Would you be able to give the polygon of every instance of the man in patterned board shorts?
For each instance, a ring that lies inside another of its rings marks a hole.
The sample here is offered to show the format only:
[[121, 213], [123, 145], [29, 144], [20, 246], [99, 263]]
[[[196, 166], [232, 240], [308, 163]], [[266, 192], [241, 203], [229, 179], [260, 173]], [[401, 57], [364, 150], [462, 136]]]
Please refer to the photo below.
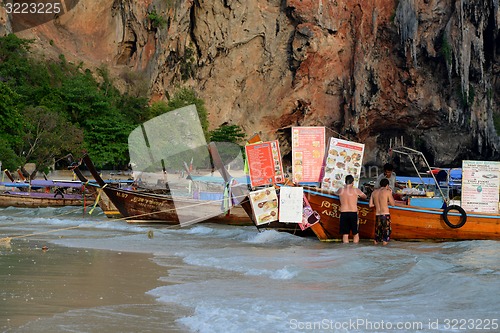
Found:
[[390, 239], [390, 235], [392, 230], [391, 227], [391, 223], [390, 216], [391, 215], [388, 214], [384, 215], [376, 215], [376, 220], [375, 235], [374, 244], [379, 244], [377, 243], [383, 241], [383, 245], [387, 245]]
[[376, 213], [375, 236], [374, 244], [378, 244], [378, 242], [383, 242], [383, 245], [387, 245], [390, 238], [391, 230], [391, 223], [389, 209], [389, 204], [394, 206], [395, 202], [392, 194], [392, 190], [389, 185], [389, 180], [385, 178], [380, 180], [380, 188], [376, 189], [372, 194], [370, 199], [369, 206], [376, 208]]
[[340, 206], [340, 233], [342, 236], [343, 243], [349, 243], [349, 234], [352, 232], [354, 244], [359, 242], [358, 223], [358, 210], [357, 205], [358, 197], [366, 200], [367, 196], [361, 190], [353, 187], [354, 177], [348, 174], [345, 178], [345, 186], [337, 191], [337, 195], [339, 195], [341, 205]]

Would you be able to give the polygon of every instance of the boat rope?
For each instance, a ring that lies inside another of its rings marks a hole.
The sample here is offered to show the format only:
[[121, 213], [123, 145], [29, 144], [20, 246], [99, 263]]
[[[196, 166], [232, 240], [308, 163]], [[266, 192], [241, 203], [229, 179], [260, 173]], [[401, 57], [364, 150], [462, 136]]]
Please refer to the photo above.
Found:
[[98, 204], [99, 201], [104, 188], [109, 184], [105, 184], [102, 188], [98, 188], [98, 194], [95, 200], [95, 202], [93, 206], [89, 212], [89, 215], [93, 215], [92, 214]]
[[[57, 232], [66, 230], [70, 230], [80, 228], [80, 226], [73, 226], [71, 227], [61, 228], [42, 232], [27, 234], [15, 236], [0, 238], [0, 244], [4, 243], [9, 244], [12, 239], [26, 238], [29, 237]], [[80, 206], [79, 208], [63, 213], [53, 216], [51, 216], [51, 218], [55, 218], [70, 214], [75, 213], [81, 210]], [[19, 215], [13, 215], [16, 216], [21, 216]]]

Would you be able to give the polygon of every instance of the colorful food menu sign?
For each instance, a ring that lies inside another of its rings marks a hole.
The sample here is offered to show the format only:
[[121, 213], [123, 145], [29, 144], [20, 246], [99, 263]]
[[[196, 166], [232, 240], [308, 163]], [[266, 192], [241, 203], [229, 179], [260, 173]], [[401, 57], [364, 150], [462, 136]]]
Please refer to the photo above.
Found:
[[496, 161], [476, 161], [464, 160], [462, 163], [462, 191], [461, 206], [468, 212], [498, 213], [499, 207], [500, 171], [500, 162]]
[[322, 188], [329, 189], [335, 191], [344, 186], [345, 182], [345, 176], [350, 175], [354, 176], [354, 185], [356, 188], [359, 184], [359, 180], [361, 172], [362, 161], [364, 150], [364, 144], [357, 143], [335, 138], [331, 138], [330, 140], [327, 158], [326, 160], [324, 177], [322, 183]]
[[278, 220], [278, 199], [276, 191], [274, 187], [270, 187], [265, 189], [254, 191], [249, 194], [251, 204], [254, 215], [256, 220], [256, 224], [259, 225], [269, 223]]
[[283, 170], [278, 141], [274, 139], [274, 141], [258, 143], [252, 144], [245, 146], [246, 154], [248, 162], [249, 171], [251, 186], [254, 187], [283, 182]]
[[293, 181], [297, 183], [306, 182], [320, 182], [325, 151], [325, 127], [292, 127], [292, 167]]

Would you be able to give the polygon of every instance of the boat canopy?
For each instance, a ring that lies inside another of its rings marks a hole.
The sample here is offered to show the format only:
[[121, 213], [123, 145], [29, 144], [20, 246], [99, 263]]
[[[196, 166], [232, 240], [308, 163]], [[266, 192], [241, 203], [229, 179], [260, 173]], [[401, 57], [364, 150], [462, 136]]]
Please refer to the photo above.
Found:
[[32, 180], [31, 182], [31, 186], [34, 187], [54, 187], [75, 188], [81, 188], [83, 184], [79, 181], [73, 181], [53, 180]]

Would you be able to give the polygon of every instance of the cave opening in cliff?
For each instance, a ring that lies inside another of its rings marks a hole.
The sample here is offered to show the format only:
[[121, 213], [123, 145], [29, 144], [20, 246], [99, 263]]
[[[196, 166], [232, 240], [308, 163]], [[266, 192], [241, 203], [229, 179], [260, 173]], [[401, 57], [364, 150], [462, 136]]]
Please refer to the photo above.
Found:
[[122, 51], [119, 56], [117, 60], [117, 64], [120, 65], [124, 65], [128, 64], [134, 55], [137, 51], [137, 46], [135, 40], [131, 40], [123, 42], [122, 47]]
[[494, 32], [496, 31], [495, 17], [494, 13], [491, 13], [488, 18], [488, 23], [486, 29], [484, 30], [483, 37], [484, 52], [485, 66], [486, 68], [490, 68], [492, 64], [495, 60], [496, 50], [500, 50], [500, 35]]

